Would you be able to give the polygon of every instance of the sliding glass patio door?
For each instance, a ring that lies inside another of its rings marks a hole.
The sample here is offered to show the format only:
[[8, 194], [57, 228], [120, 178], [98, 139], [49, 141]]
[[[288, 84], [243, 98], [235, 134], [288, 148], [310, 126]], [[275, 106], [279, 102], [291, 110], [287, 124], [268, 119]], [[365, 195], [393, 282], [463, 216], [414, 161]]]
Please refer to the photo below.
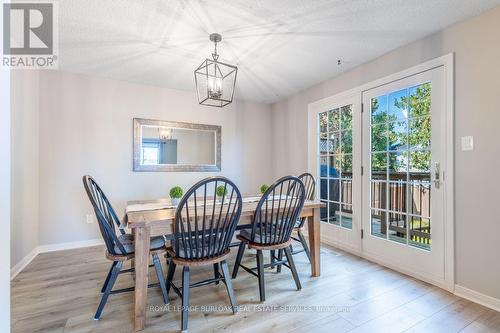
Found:
[[363, 196], [362, 200], [363, 230], [362, 250], [364, 254], [386, 264], [431, 281], [439, 281], [444, 279], [444, 183], [442, 182], [445, 152], [445, 129], [444, 125], [445, 113], [445, 90], [444, 67], [440, 67], [362, 92], [363, 108], [362, 124], [363, 132], [362, 151], [364, 172], [363, 177]]

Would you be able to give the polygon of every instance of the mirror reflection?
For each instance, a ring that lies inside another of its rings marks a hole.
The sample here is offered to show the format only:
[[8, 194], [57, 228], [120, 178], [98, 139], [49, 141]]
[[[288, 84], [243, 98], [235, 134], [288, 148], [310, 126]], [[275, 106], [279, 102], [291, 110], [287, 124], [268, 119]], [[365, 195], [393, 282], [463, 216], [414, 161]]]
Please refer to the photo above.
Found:
[[145, 119], [134, 119], [134, 171], [220, 171], [220, 140], [221, 130], [219, 126], [173, 122], [149, 120]]
[[142, 131], [141, 164], [147, 165], [170, 164], [194, 164], [211, 165], [215, 164], [215, 141], [216, 139], [214, 131], [196, 130], [169, 127], [153, 126], [143, 126]]

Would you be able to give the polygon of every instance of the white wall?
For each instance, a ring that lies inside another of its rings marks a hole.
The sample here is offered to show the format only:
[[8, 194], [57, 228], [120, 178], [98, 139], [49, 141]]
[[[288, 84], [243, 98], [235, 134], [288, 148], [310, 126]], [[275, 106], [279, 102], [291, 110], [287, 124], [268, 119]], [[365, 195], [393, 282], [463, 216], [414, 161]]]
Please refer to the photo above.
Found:
[[[455, 51], [455, 173], [455, 201], [456, 251], [455, 255], [456, 283], [462, 286], [496, 298], [500, 300], [500, 267], [498, 259], [500, 236], [498, 225], [500, 213], [499, 197], [500, 179], [497, 175], [500, 168], [500, 147], [498, 141], [498, 129], [500, 125], [500, 113], [498, 98], [500, 87], [500, 7], [470, 20], [453, 26], [439, 33], [415, 42], [387, 54], [373, 61], [360, 66], [334, 79], [325, 82], [299, 93], [273, 105], [273, 139], [275, 143], [273, 153], [274, 177], [289, 173], [297, 174], [307, 169], [307, 105], [312, 102], [335, 94]], [[460, 152], [460, 136], [473, 135], [475, 140], [475, 150], [471, 152]]]
[[10, 110], [10, 71], [3, 68], [0, 72], [0, 162], [0, 194], [0, 228], [2, 231], [0, 234], [0, 332], [10, 332], [10, 255], [10, 234], [11, 194], [10, 190], [11, 186], [11, 177], [10, 173], [11, 167], [10, 162], [11, 158], [10, 149], [11, 133]]
[[38, 247], [39, 236], [38, 232], [39, 212], [38, 206], [39, 202], [39, 176], [39, 158], [38, 143], [39, 125], [38, 121], [39, 93], [39, 78], [38, 71], [16, 71], [11, 74], [11, 94], [12, 152], [11, 168], [12, 178], [12, 186], [11, 193], [12, 197], [11, 252], [11, 262], [13, 266], [33, 251]]
[[[44, 245], [101, 238], [96, 224], [86, 224], [85, 214], [93, 213], [80, 180], [84, 174], [93, 175], [103, 188], [120, 216], [127, 200], [167, 197], [170, 188], [177, 184], [186, 189], [196, 181], [210, 175], [220, 174], [233, 179], [244, 193], [256, 193], [261, 183], [272, 181], [272, 167], [265, 164], [271, 160], [270, 135], [271, 123], [270, 106], [256, 103], [237, 102], [223, 109], [199, 106], [194, 93], [104, 79], [82, 75], [51, 71], [39, 72], [40, 79], [39, 122], [39, 244]], [[133, 117], [222, 125], [222, 171], [217, 173], [132, 172]]]

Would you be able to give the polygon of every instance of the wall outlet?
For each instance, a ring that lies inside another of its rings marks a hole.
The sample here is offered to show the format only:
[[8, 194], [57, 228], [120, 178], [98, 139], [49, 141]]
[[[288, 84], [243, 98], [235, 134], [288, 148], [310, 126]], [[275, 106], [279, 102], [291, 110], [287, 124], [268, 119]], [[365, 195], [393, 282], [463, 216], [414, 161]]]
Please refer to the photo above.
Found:
[[474, 148], [474, 140], [473, 136], [465, 136], [461, 137], [461, 147], [462, 151], [472, 151]]
[[86, 217], [86, 222], [87, 224], [91, 224], [95, 223], [94, 215], [92, 214], [87, 214]]

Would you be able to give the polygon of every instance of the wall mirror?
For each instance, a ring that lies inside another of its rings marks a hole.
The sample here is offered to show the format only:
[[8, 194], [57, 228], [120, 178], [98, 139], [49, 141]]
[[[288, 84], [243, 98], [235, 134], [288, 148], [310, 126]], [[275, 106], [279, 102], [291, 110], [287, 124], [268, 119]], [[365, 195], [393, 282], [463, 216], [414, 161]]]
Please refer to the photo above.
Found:
[[221, 171], [221, 126], [165, 121], [134, 118], [134, 154], [133, 167], [134, 171], [180, 171], [184, 172], [207, 171]]

